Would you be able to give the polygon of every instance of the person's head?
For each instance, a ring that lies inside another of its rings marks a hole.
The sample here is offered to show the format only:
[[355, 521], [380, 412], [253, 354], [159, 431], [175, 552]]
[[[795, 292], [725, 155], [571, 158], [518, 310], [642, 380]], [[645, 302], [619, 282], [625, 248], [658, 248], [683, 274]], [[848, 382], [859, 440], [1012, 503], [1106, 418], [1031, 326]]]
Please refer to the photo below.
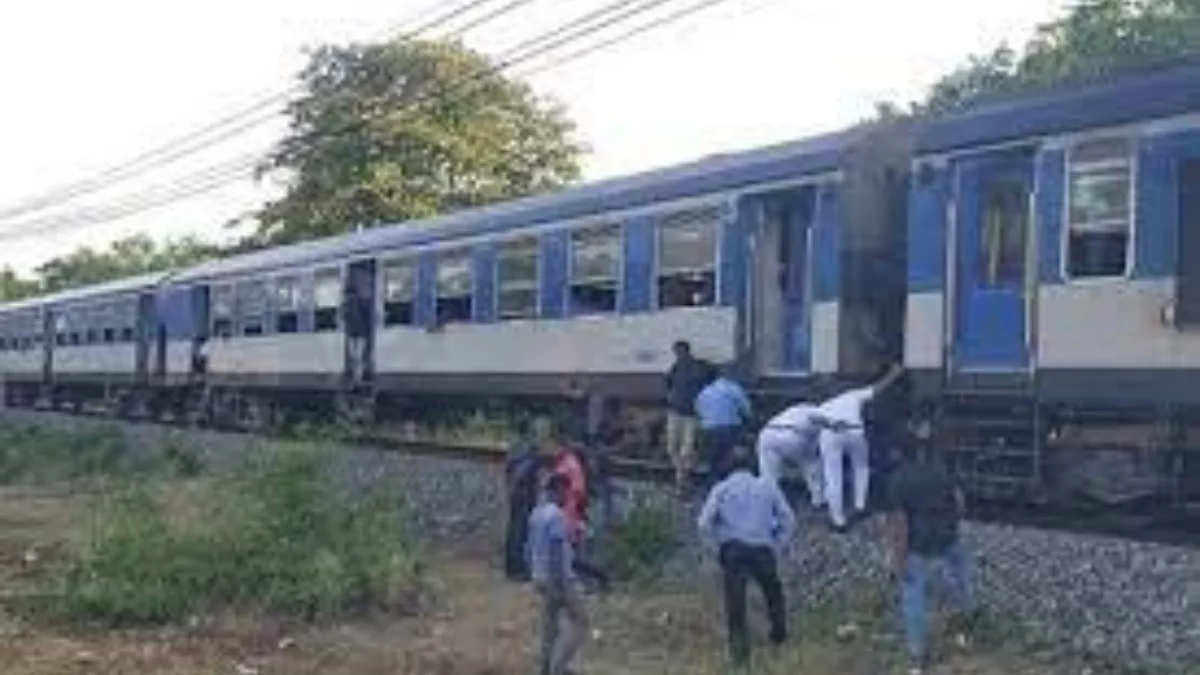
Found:
[[677, 359], [691, 358], [691, 346], [689, 342], [685, 340], [676, 340], [672, 346], [672, 351]]
[[567, 492], [568, 483], [566, 477], [559, 473], [550, 473], [545, 479], [543, 486], [543, 493], [546, 500], [561, 506], [565, 503], [565, 499]]
[[739, 442], [730, 450], [730, 465], [733, 470], [738, 470], [753, 471], [755, 467], [755, 459], [754, 454], [750, 451], [749, 446], [744, 443]]

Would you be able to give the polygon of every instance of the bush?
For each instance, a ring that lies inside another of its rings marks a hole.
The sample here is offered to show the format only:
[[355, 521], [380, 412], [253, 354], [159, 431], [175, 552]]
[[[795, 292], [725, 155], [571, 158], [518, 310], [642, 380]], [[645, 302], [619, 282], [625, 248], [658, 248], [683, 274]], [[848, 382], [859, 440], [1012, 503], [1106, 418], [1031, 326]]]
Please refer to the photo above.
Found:
[[91, 536], [67, 572], [62, 605], [67, 618], [117, 625], [157, 623], [228, 606], [284, 613], [309, 618], [372, 610], [403, 610], [410, 606], [421, 590], [421, 572], [413, 546], [402, 527], [401, 510], [395, 502], [371, 496], [355, 502], [338, 498], [329, 487], [324, 464], [313, 453], [286, 453], [252, 468], [243, 476], [203, 487], [174, 503], [154, 499], [142, 488], [134, 488], [112, 499], [98, 511]]
[[675, 536], [671, 512], [662, 506], [647, 504], [637, 504], [631, 508], [624, 518], [615, 523], [612, 530], [611, 553], [612, 573], [619, 578], [643, 578], [657, 576], [662, 566], [677, 549], [678, 543]]
[[118, 427], [110, 426], [84, 431], [64, 429], [46, 426], [29, 425], [25, 426], [0, 427], [0, 482], [7, 484], [19, 482], [43, 482], [112, 475], [139, 470], [125, 438]]

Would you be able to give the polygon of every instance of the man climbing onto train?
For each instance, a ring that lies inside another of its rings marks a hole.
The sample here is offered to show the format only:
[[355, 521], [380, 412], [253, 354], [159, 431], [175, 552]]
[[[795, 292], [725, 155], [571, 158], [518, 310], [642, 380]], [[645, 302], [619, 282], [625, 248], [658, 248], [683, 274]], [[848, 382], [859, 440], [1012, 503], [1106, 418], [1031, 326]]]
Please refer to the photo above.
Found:
[[690, 342], [679, 340], [671, 346], [676, 359], [666, 375], [666, 399], [667, 407], [666, 430], [666, 451], [674, 467], [676, 489], [681, 494], [686, 493], [695, 450], [696, 434], [695, 400], [700, 391], [713, 377], [713, 367], [706, 362], [695, 358], [692, 354]]
[[548, 476], [543, 489], [540, 503], [530, 516], [529, 529], [530, 536], [529, 561], [533, 582], [541, 600], [539, 675], [567, 675], [569, 666], [586, 638], [588, 622], [573, 565], [574, 549], [571, 543], [569, 519], [565, 510], [569, 492], [568, 480], [561, 474], [553, 473]]
[[732, 452], [733, 471], [709, 493], [696, 523], [704, 541], [717, 544], [723, 579], [724, 597], [730, 653], [735, 668], [745, 668], [749, 663], [750, 647], [746, 617], [747, 583], [751, 578], [759, 585], [765, 599], [770, 626], [769, 640], [777, 646], [786, 639], [786, 606], [777, 570], [777, 553], [789, 541], [795, 526], [795, 516], [775, 482], [752, 474], [753, 458], [746, 447], [738, 444]]
[[733, 376], [734, 366], [730, 365], [723, 368], [721, 373], [701, 390], [695, 400], [695, 410], [700, 429], [700, 445], [709, 467], [708, 482], [712, 485], [724, 479], [731, 470], [730, 454], [734, 446], [740, 443], [752, 419], [752, 407], [745, 391]]
[[817, 406], [804, 402], [791, 405], [771, 418], [758, 434], [756, 445], [759, 475], [778, 484], [785, 464], [800, 464], [812, 508], [819, 509], [825, 507], [825, 495], [822, 473], [823, 469], [818, 446], [818, 438], [822, 429], [832, 428], [833, 424], [821, 414]]
[[819, 406], [818, 411], [828, 421], [828, 425], [820, 432], [819, 445], [823, 470], [825, 498], [828, 504], [831, 522], [836, 531], [844, 532], [848, 526], [845, 511], [843, 464], [847, 454], [853, 467], [854, 505], [856, 519], [865, 514], [869, 489], [870, 473], [869, 448], [866, 438], [864, 422], [864, 407], [903, 375], [903, 367], [897, 364], [892, 366], [879, 380], [869, 386], [850, 389], [826, 401]]
[[542, 459], [532, 436], [529, 422], [521, 418], [515, 423], [516, 439], [507, 453], [505, 471], [509, 513], [506, 535], [505, 552], [505, 572], [508, 579], [528, 581], [529, 577], [526, 550], [529, 517], [538, 500], [538, 482]]
[[949, 472], [930, 455], [928, 426], [924, 425], [914, 433], [909, 433], [899, 447], [901, 462], [889, 485], [890, 512], [887, 527], [891, 544], [893, 571], [901, 586], [901, 612], [904, 623], [911, 675], [921, 675], [928, 664], [928, 586], [937, 567], [945, 570], [951, 598], [959, 612], [951, 624], [958, 646], [967, 646], [976, 608], [972, 566], [969, 555], [960, 537], [960, 522], [966, 509], [964, 495]]

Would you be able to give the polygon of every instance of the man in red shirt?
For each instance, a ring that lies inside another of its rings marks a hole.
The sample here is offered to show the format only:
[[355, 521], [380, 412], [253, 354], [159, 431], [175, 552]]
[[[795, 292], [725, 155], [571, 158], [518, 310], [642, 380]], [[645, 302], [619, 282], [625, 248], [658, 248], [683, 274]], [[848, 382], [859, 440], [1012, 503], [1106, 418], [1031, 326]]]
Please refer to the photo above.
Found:
[[587, 475], [578, 443], [568, 440], [565, 434], [560, 433], [555, 440], [556, 444], [551, 472], [565, 478], [566, 488], [562, 507], [567, 520], [569, 537], [576, 553], [574, 564], [575, 569], [579, 576], [594, 579], [603, 589], [608, 583], [608, 576], [591, 561], [586, 559], [584, 547], [584, 537], [586, 528], [588, 500]]

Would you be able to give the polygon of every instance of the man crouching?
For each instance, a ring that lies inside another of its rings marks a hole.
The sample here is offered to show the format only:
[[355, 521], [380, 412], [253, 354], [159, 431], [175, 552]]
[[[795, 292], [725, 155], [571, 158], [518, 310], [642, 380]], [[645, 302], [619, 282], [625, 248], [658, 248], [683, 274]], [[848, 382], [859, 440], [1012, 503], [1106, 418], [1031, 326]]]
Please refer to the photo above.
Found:
[[587, 633], [587, 620], [580, 591], [573, 572], [573, 553], [567, 517], [563, 509], [567, 494], [567, 478], [557, 473], [549, 476], [545, 483], [540, 503], [531, 515], [529, 525], [530, 569], [533, 582], [541, 598], [541, 636], [539, 672], [543, 675], [567, 675], [569, 665], [582, 645]]

